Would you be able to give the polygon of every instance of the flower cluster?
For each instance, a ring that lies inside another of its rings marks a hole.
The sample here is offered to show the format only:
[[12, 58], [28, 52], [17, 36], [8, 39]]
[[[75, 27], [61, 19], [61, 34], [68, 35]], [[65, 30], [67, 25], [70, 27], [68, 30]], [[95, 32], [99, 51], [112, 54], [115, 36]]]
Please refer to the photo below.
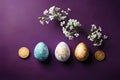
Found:
[[101, 46], [103, 41], [103, 40], [108, 38], [108, 36], [102, 34], [102, 28], [100, 26], [98, 27], [94, 24], [92, 24], [91, 27], [91, 29], [89, 33], [88, 34], [88, 39], [93, 42], [94, 42], [93, 45], [96, 46]]
[[60, 9], [59, 7], [53, 6], [49, 8], [48, 10], [46, 9], [43, 13], [44, 16], [40, 17], [38, 17], [39, 20], [42, 25], [45, 24], [43, 23], [49, 24], [49, 22], [55, 19], [59, 21], [60, 23], [60, 25], [62, 28], [63, 33], [65, 36], [66, 37], [70, 40], [72, 40], [74, 38], [79, 36], [80, 30], [86, 32], [88, 35], [88, 39], [93, 42], [93, 46], [101, 46], [103, 41], [103, 40], [108, 38], [108, 36], [102, 34], [102, 30], [101, 27], [98, 27], [94, 24], [91, 25], [91, 29], [90, 31], [86, 31], [80, 27], [82, 26], [80, 22], [75, 19], [72, 19], [66, 20], [68, 15], [68, 12], [72, 10], [69, 8], [65, 11], [65, 10]]
[[71, 11], [71, 9], [69, 8], [65, 11], [66, 10], [61, 10], [59, 7], [54, 6], [50, 7], [47, 11], [47, 8], [43, 13], [44, 17], [38, 17], [38, 19], [39, 19], [41, 24], [44, 24], [44, 22], [47, 24], [51, 21], [55, 19], [59, 20], [60, 21], [65, 20], [67, 17], [69, 11]]
[[81, 26], [80, 22], [75, 19], [69, 19], [68, 22], [62, 21], [60, 24], [61, 27], [62, 25], [62, 30], [64, 35], [70, 40], [71, 40], [75, 37], [78, 37], [79, 36], [79, 32], [78, 28]]

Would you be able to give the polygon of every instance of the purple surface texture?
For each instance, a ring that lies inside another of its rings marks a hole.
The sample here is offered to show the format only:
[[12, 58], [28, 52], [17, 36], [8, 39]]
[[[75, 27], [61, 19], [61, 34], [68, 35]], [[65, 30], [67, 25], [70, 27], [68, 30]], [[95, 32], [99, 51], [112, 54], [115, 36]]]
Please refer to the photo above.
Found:
[[[120, 46], [120, 19], [120, 4], [119, 0], [0, 0], [0, 80], [120, 80]], [[54, 5], [60, 7], [63, 9], [71, 8], [72, 10], [69, 15], [69, 18], [74, 18], [78, 20], [82, 23], [84, 29], [88, 30], [90, 29], [90, 25], [94, 23], [99, 26], [103, 27], [103, 33], [107, 34], [109, 37], [109, 39], [104, 41], [104, 42], [103, 46], [99, 47], [93, 47], [91, 42], [87, 39], [87, 35], [81, 33], [79, 37], [74, 39], [75, 40], [69, 40], [63, 35], [62, 30], [57, 21], [54, 21], [47, 25], [42, 26], [39, 22], [38, 17], [43, 14], [41, 13], [46, 9]], [[60, 41], [64, 41], [70, 46], [71, 52], [71, 56], [69, 60], [65, 63], [60, 62], [55, 59], [54, 52], [55, 48]], [[39, 62], [34, 58], [33, 53], [34, 48], [36, 44], [41, 41], [45, 42], [48, 46], [50, 51], [50, 55], [48, 60], [47, 61], [43, 63]], [[76, 60], [74, 56], [74, 50], [77, 44], [82, 41], [85, 42], [87, 45], [89, 49], [90, 55], [89, 59], [85, 62], [82, 63]], [[23, 46], [27, 46], [30, 50], [31, 54], [29, 58], [24, 60], [18, 57], [18, 49]], [[106, 55], [106, 59], [102, 62], [98, 62], [94, 57], [94, 52], [99, 49], [101, 49], [105, 51]]]

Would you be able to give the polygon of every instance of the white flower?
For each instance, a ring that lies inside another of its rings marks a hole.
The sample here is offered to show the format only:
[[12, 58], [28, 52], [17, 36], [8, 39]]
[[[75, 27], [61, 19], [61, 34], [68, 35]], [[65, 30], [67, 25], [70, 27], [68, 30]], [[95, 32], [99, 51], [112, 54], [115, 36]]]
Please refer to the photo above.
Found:
[[56, 13], [55, 17], [56, 15], [59, 19], [62, 15], [62, 14], [58, 12], [59, 13]]
[[70, 36], [68, 37], [70, 41], [71, 40], [75, 37], [73, 36]]
[[65, 25], [65, 28], [69, 28], [68, 24], [66, 27]]
[[68, 7], [67, 11], [71, 11], [70, 7], [69, 9]]
[[54, 13], [55, 15], [55, 6], [53, 6], [49, 8], [49, 13], [53, 15]]
[[[79, 30], [77, 30], [79, 26], [80, 28], [81, 23], [80, 25], [80, 21], [79, 23], [76, 19], [69, 19], [67, 23], [63, 22], [65, 23], [61, 22], [61, 26], [65, 27], [63, 29], [63, 35], [64, 33], [67, 38], [68, 36], [68, 39], [73, 39], [74, 37], [78, 37], [79, 35]], [[66, 24], [68, 25], [65, 25]]]
[[40, 20], [40, 22], [43, 26], [44, 25], [44, 21]]
[[63, 29], [62, 27], [63, 33], [65, 36], [66, 37], [70, 40], [72, 40], [74, 38], [73, 34], [72, 36], [70, 32], [66, 30], [67, 29], [63, 27]]
[[65, 14], [68, 15], [67, 11]]
[[78, 22], [74, 22], [74, 24], [73, 22], [74, 26], [80, 26], [82, 25]]
[[56, 6], [53, 6], [49, 8], [49, 11], [54, 11], [55, 7]]
[[102, 37], [102, 33], [98, 32], [96, 33], [97, 35], [97, 39], [100, 39]]
[[64, 32], [65, 36], [69, 38], [69, 36], [71, 36], [69, 32], [67, 31]]
[[60, 20], [64, 20], [68, 17], [66, 16], [61, 16], [59, 20], [62, 21]]
[[80, 35], [77, 33], [75, 33], [74, 36], [77, 37]]
[[48, 10], [47, 9], [42, 13], [45, 15], [49, 14], [48, 13]]
[[100, 39], [99, 43], [94, 43], [93, 46], [101, 46], [103, 41], [103, 39]]
[[67, 11], [63, 12], [66, 14], [64, 15], [68, 15], [68, 12]]
[[90, 39], [90, 35], [89, 34], [87, 38]]
[[63, 10], [60, 12], [66, 15], [68, 15], [68, 12]]
[[62, 30], [64, 34], [66, 30], [63, 26], [62, 29]]
[[105, 35], [104, 34], [103, 39], [107, 39], [108, 37], [109, 36]]
[[100, 46], [102, 44], [103, 40], [102, 38], [100, 41]]
[[54, 18], [55, 17], [51, 15], [50, 17], [49, 15], [49, 19], [52, 21]]
[[55, 11], [59, 11], [61, 9], [59, 7], [55, 7]]
[[49, 21], [45, 21], [47, 25], [48, 23], [49, 25]]
[[69, 19], [67, 25], [68, 26], [72, 25], [72, 23], [71, 19]]
[[102, 28], [99, 26], [98, 30], [101, 31], [102, 31]]
[[97, 35], [96, 33], [92, 33], [91, 38], [94, 39], [98, 36]]
[[62, 28], [65, 23], [65, 21], [61, 21], [63, 22], [60, 22], [60, 26], [62, 26]]
[[94, 24], [90, 25], [95, 29], [97, 29], [96, 25]]
[[64, 10], [61, 10], [61, 13], [64, 13]]
[[72, 30], [75, 28], [72, 26], [69, 27], [71, 31]]
[[71, 18], [70, 20], [69, 18], [68, 23], [69, 26], [73, 24], [73, 20]]
[[96, 26], [95, 24], [92, 24], [91, 27], [91, 31], [93, 31], [98, 28]]
[[98, 44], [94, 43], [93, 42], [93, 46], [98, 46]]
[[101, 46], [103, 41], [103, 40], [107, 38], [107, 36], [102, 34], [102, 29], [99, 25], [98, 29], [97, 27], [94, 23], [92, 26], [91, 24], [91, 30], [89, 31], [91, 31], [89, 35], [88, 34], [88, 38], [89, 40], [94, 42], [93, 45], [96, 46]]
[[63, 27], [62, 29], [63, 33], [63, 35], [64, 33], [66, 37], [70, 36], [70, 33], [66, 30], [67, 29]]
[[80, 22], [79, 22], [75, 19], [69, 19], [67, 25], [69, 26], [73, 25], [73, 26], [77, 27], [81, 26]]
[[94, 41], [94, 38], [90, 35], [89, 34], [88, 38], [90, 41]]

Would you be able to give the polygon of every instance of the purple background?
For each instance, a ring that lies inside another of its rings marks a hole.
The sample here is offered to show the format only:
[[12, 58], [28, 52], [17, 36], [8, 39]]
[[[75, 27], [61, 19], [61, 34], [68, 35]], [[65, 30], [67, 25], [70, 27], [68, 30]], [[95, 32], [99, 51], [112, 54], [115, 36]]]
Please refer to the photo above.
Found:
[[[120, 31], [120, 7], [119, 0], [0, 0], [0, 80], [55, 80], [89, 80], [120, 80], [120, 47], [120, 35], [119, 37]], [[42, 11], [54, 5], [60, 7], [64, 9], [70, 8], [73, 10], [70, 13], [69, 17], [72, 18], [78, 19], [83, 25], [82, 27], [87, 30], [91, 29], [90, 28], [90, 25], [94, 23], [97, 25], [101, 26], [103, 29], [103, 33], [107, 34], [109, 37], [109, 39], [105, 41], [103, 46], [101, 47], [93, 47], [91, 42], [87, 39], [85, 34], [80, 34], [80, 37], [70, 41], [66, 38], [64, 36], [62, 33], [61, 27], [59, 25], [56, 21], [51, 22], [49, 25], [42, 26], [39, 22], [37, 18], [38, 18], [38, 16], [42, 15]], [[54, 54], [54, 50], [56, 46], [60, 41], [64, 41], [70, 46], [71, 50], [71, 56], [67, 63], [61, 63], [55, 59]], [[34, 48], [36, 44], [41, 41], [45, 42], [48, 46], [50, 51], [50, 56], [48, 60], [44, 63], [39, 62], [34, 58], [33, 53]], [[90, 52], [90, 56], [88, 60], [86, 62], [82, 63], [76, 60], [74, 56], [74, 50], [77, 44], [82, 41], [83, 41], [88, 45]], [[25, 46], [29, 48], [31, 52], [31, 54], [29, 58], [25, 60], [19, 58], [17, 53], [19, 48], [23, 46]], [[100, 62], [96, 61], [94, 57], [94, 52], [99, 49], [103, 49], [106, 53], [106, 58], [104, 61]]]

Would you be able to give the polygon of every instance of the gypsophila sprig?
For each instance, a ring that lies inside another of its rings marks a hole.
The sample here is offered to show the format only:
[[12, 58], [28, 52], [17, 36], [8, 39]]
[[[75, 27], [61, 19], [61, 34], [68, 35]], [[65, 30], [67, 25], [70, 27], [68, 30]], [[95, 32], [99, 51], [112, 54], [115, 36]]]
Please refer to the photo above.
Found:
[[43, 15], [45, 16], [42, 16], [38, 17], [39, 21], [43, 26], [45, 24], [43, 23], [49, 24], [49, 22], [54, 20], [54, 19], [59, 21], [60, 23], [60, 25], [62, 28], [63, 33], [65, 36], [66, 37], [70, 40], [74, 39], [74, 38], [79, 36], [81, 31], [82, 31], [88, 34], [88, 37], [87, 38], [91, 41], [93, 42], [93, 46], [101, 46], [103, 41], [104, 40], [108, 38], [108, 36], [102, 34], [102, 28], [100, 26], [98, 27], [94, 24], [91, 25], [91, 27], [90, 31], [87, 31], [85, 30], [81, 27], [82, 25], [78, 20], [74, 19], [68, 19], [67, 21], [67, 17], [69, 13], [71, 10], [69, 7], [67, 10], [62, 10], [61, 8], [54, 6], [50, 7], [49, 9], [45, 9], [43, 12]]
[[103, 40], [108, 38], [108, 36], [102, 34], [102, 28], [100, 26], [98, 27], [94, 24], [92, 24], [91, 27], [91, 29], [88, 34], [88, 39], [93, 42], [93, 46], [101, 46], [103, 41]]
[[51, 21], [55, 19], [59, 21], [65, 20], [67, 17], [69, 11], [71, 11], [71, 9], [69, 8], [65, 11], [66, 10], [61, 10], [59, 7], [54, 6], [50, 7], [50, 8], [45, 10], [43, 13], [44, 16], [40, 17], [38, 17], [39, 20], [42, 25], [45, 23], [47, 24]]
[[81, 26], [80, 22], [75, 19], [69, 19], [68, 22], [62, 21], [60, 24], [61, 27], [62, 25], [62, 29], [63, 33], [65, 36], [66, 37], [70, 40], [71, 40], [75, 37], [78, 37], [79, 36], [79, 32], [78, 28]]

